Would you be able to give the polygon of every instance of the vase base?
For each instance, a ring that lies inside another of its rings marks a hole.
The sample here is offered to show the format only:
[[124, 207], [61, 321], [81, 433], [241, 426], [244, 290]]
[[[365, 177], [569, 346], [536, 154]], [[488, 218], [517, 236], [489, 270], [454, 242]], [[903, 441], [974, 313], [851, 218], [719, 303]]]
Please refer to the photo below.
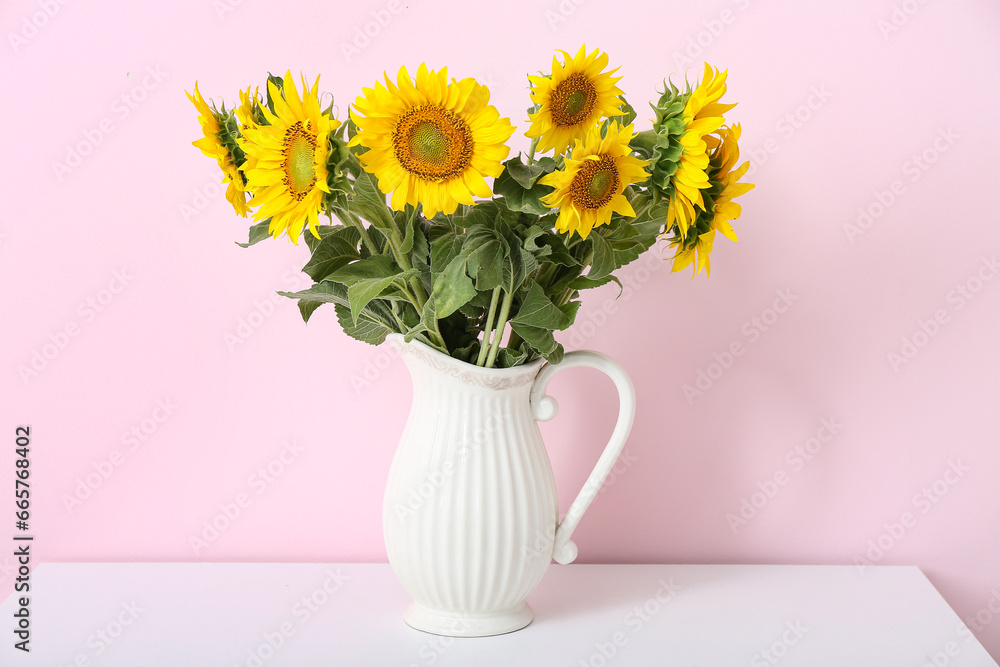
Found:
[[438, 635], [454, 637], [479, 637], [505, 634], [519, 630], [530, 624], [533, 618], [533, 610], [525, 603], [511, 609], [497, 612], [477, 613], [450, 612], [431, 609], [412, 602], [404, 613], [403, 618], [408, 625], [420, 631]]

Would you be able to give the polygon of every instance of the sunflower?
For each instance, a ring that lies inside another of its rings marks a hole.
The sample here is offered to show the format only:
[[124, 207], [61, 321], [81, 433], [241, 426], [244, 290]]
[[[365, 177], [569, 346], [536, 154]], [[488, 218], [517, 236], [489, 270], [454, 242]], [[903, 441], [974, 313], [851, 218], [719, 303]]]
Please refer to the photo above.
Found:
[[563, 50], [564, 61], [561, 65], [554, 55], [551, 76], [528, 76], [532, 84], [531, 97], [538, 110], [528, 115], [531, 125], [525, 136], [539, 139], [537, 149], [542, 153], [553, 147], [556, 154], [562, 153], [577, 139], [583, 139], [600, 118], [620, 115], [621, 101], [618, 96], [624, 94], [615, 84], [622, 78], [612, 76], [617, 70], [603, 71], [608, 64], [608, 55], [596, 49], [588, 55], [584, 44], [573, 58]]
[[447, 68], [435, 72], [422, 63], [417, 70], [415, 85], [405, 67], [400, 67], [395, 84], [385, 74], [385, 86], [378, 82], [356, 99], [350, 114], [359, 131], [348, 145], [368, 148], [358, 156], [365, 170], [375, 175], [382, 193], [392, 192], [391, 205], [395, 211], [422, 204], [425, 217], [432, 218], [439, 212], [453, 214], [459, 204], [474, 204], [473, 195], [486, 198], [493, 195], [483, 176], [498, 177], [503, 171], [502, 162], [511, 150], [504, 144], [515, 130], [507, 118], [500, 118], [497, 109], [489, 104], [489, 89], [470, 78], [448, 83]]
[[613, 212], [632, 217], [635, 212], [623, 192], [628, 185], [645, 181], [648, 177], [645, 167], [650, 163], [632, 156], [629, 144], [633, 136], [633, 125], [623, 127], [616, 122], [607, 125], [605, 137], [601, 138], [601, 128], [595, 124], [583, 141], [577, 140], [570, 157], [565, 158], [565, 169], [546, 175], [538, 181], [556, 190], [540, 199], [548, 208], [560, 208], [555, 226], [558, 231], [571, 233], [576, 232], [585, 239], [594, 227], [608, 223]]
[[667, 228], [677, 226], [682, 237], [686, 235], [690, 226], [705, 206], [702, 192], [710, 186], [707, 172], [709, 161], [707, 137], [725, 124], [723, 114], [736, 105], [718, 102], [726, 91], [726, 71], [719, 72], [706, 63], [701, 83], [693, 89], [683, 93], [671, 84], [654, 107], [656, 115], [652, 132], [656, 135], [656, 149], [653, 158], [653, 182], [668, 197]]
[[263, 114], [259, 89], [254, 89], [251, 94], [251, 88], [249, 85], [246, 90], [239, 91], [240, 105], [235, 108], [234, 112], [240, 123], [241, 127], [248, 128], [253, 128], [259, 125], [266, 124]]
[[[340, 122], [321, 112], [318, 97], [318, 78], [310, 90], [303, 76], [301, 97], [289, 70], [280, 89], [272, 80], [267, 83], [274, 111], [260, 106], [265, 124], [244, 127], [240, 145], [248, 157], [243, 169], [253, 196], [248, 206], [261, 206], [254, 214], [255, 221], [270, 218], [269, 233], [276, 238], [286, 231], [295, 244], [307, 221], [312, 234], [318, 238], [317, 223], [324, 196], [329, 190], [327, 183], [327, 161], [330, 133], [340, 126]], [[240, 114], [252, 118], [253, 103], [246, 97]]]
[[741, 126], [735, 125], [731, 128], [721, 127], [717, 134], [704, 137], [710, 153], [707, 171], [709, 184], [704, 191], [706, 208], [698, 213], [685, 236], [676, 235], [670, 246], [677, 248], [671, 272], [679, 271], [694, 263], [694, 276], [703, 269], [710, 276], [710, 263], [709, 258], [717, 230], [735, 243], [738, 239], [730, 221], [740, 218], [742, 207], [732, 200], [754, 188], [753, 184], [739, 182], [749, 167], [749, 162], [744, 162], [740, 167], [734, 169], [739, 157], [738, 140], [741, 134]]
[[242, 161], [243, 155], [237, 144], [237, 125], [231, 114], [226, 112], [224, 106], [221, 112], [209, 106], [201, 95], [196, 81], [193, 95], [185, 91], [188, 97], [200, 113], [199, 120], [204, 136], [193, 143], [205, 155], [216, 160], [223, 173], [223, 184], [227, 184], [226, 197], [238, 215], [246, 217], [248, 211], [245, 192], [247, 191], [243, 175], [238, 168]]
[[750, 165], [749, 160], [734, 170], [739, 154], [738, 140], [741, 135], [741, 126], [737, 124], [730, 128], [722, 128], [716, 137], [710, 137], [712, 148], [711, 166], [713, 171], [712, 178], [722, 188], [714, 200], [713, 215], [710, 225], [735, 243], [738, 239], [729, 221], [740, 218], [742, 207], [732, 200], [754, 188], [755, 184], [738, 182], [746, 173]]
[[711, 230], [692, 239], [693, 243], [687, 243], [679, 238], [674, 239], [669, 246], [679, 248], [673, 257], [672, 273], [682, 270], [694, 262], [694, 271], [692, 278], [704, 268], [706, 276], [710, 275], [710, 255], [716, 234], [715, 230]]

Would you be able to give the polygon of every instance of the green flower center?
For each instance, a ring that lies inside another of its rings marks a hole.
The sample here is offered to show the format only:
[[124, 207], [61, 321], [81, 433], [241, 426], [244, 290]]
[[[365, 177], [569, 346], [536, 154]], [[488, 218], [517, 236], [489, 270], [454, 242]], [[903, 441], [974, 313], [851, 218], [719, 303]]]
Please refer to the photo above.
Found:
[[551, 111], [554, 123], [559, 126], [571, 126], [579, 124], [585, 121], [594, 109], [597, 99], [597, 91], [592, 81], [584, 73], [575, 73], [563, 81], [552, 91], [550, 101]]
[[411, 154], [415, 159], [424, 161], [431, 164], [441, 164], [447, 161], [449, 144], [447, 135], [439, 126], [429, 121], [422, 121], [413, 126], [409, 139], [409, 147]]
[[400, 115], [392, 134], [393, 151], [401, 166], [406, 170], [427, 181], [440, 182], [448, 180], [463, 173], [471, 160], [473, 145], [471, 129], [461, 117], [450, 111], [434, 105], [423, 105], [408, 110]]
[[620, 181], [617, 165], [614, 158], [610, 155], [602, 154], [595, 160], [585, 160], [570, 186], [570, 193], [572, 201], [579, 209], [598, 209], [608, 204], [618, 189]]
[[317, 180], [315, 166], [316, 136], [312, 133], [299, 120], [286, 131], [283, 144], [284, 166], [284, 182], [288, 189], [289, 193], [296, 201], [300, 201], [311, 192]]

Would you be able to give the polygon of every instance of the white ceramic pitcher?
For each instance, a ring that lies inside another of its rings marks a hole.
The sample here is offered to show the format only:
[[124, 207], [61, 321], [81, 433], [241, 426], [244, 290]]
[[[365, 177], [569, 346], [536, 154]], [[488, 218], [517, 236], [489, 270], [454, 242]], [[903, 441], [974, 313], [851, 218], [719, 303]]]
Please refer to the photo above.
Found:
[[[530, 623], [534, 613], [524, 601], [540, 581], [552, 559], [566, 565], [577, 557], [577, 547], [569, 538], [618, 458], [634, 421], [635, 399], [631, 381], [622, 367], [604, 355], [587, 351], [568, 352], [557, 366], [539, 361], [509, 369], [485, 369], [452, 358], [420, 342], [405, 343], [401, 335], [393, 334], [387, 339], [400, 353], [410, 372], [414, 386], [412, 407], [391, 467], [383, 504], [384, 537], [391, 567], [414, 601], [404, 612], [404, 620], [414, 628], [439, 635], [469, 637], [493, 635], [519, 630]], [[544, 393], [554, 373], [577, 365], [599, 369], [611, 377], [619, 391], [620, 415], [608, 445], [563, 520], [559, 523], [555, 479], [536, 421], [552, 419], [558, 410], [555, 400]]]

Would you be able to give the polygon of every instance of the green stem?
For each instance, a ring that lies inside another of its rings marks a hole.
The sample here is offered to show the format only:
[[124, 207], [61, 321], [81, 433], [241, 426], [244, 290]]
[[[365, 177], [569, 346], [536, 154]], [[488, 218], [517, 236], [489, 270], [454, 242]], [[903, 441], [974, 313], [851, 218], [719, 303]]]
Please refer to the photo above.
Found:
[[507, 321], [509, 314], [513, 293], [505, 291], [499, 317], [499, 321], [494, 336], [486, 363], [486, 368], [492, 368], [496, 356], [499, 351]]
[[373, 242], [363, 222], [358, 216], [347, 210], [339, 208], [335, 210], [343, 222], [346, 217], [346, 221], [358, 230], [365, 245], [372, 255], [379, 254], [377, 248]]
[[406, 328], [403, 322], [397, 313], [395, 303], [392, 306], [390, 311], [397, 325], [398, 329], [398, 333], [402, 333], [405, 334]]
[[501, 289], [499, 286], [494, 288], [485, 326], [480, 350], [476, 364], [479, 366], [483, 366], [486, 359], [488, 349], [491, 342], [491, 334]]
[[537, 137], [532, 139], [527, 157], [529, 166], [534, 162], [534, 157], [539, 138]]

